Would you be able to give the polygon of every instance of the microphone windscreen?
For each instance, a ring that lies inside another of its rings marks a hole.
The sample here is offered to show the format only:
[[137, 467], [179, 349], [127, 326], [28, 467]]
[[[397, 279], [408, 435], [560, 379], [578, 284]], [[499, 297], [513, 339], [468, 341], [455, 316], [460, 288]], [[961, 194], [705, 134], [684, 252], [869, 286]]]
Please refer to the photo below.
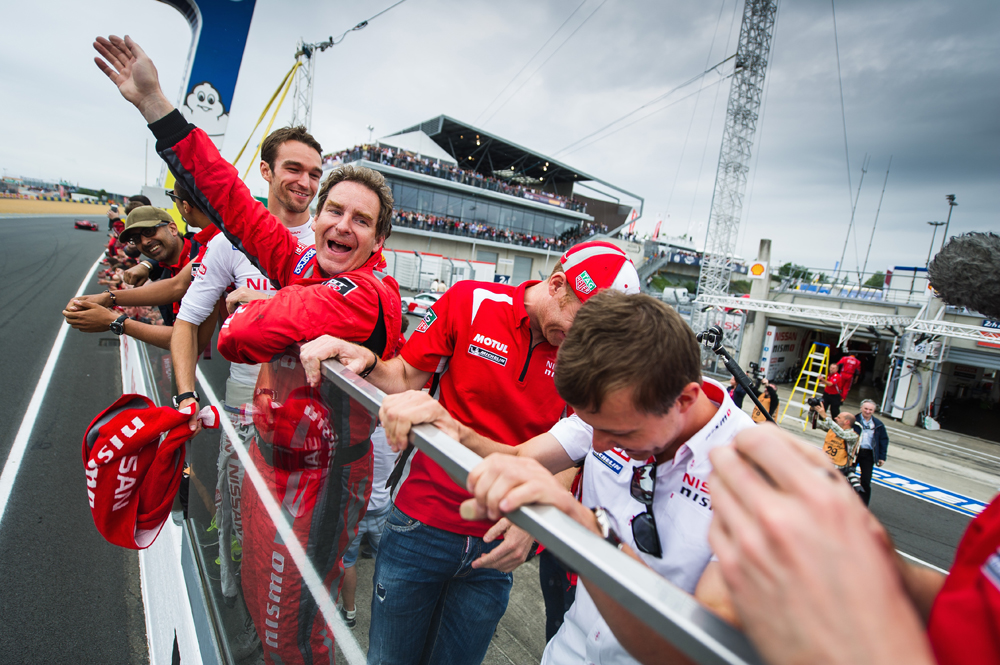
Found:
[[953, 237], [936, 256], [930, 264], [928, 270], [930, 284], [948, 305], [965, 307], [994, 319], [1000, 319], [1000, 236], [994, 233], [973, 232]]

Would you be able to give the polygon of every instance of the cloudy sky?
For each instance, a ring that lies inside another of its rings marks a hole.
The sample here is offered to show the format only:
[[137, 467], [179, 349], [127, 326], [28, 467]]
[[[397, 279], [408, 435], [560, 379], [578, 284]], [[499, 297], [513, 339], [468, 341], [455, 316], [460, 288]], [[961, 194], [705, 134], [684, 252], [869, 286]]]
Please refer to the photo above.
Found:
[[[563, 161], [646, 198], [641, 230], [651, 230], [661, 217], [665, 233], [705, 238], [730, 81], [712, 73], [615, 125], [620, 130], [596, 142], [578, 140], [669, 91], [735, 52], [743, 0], [562, 0], [532, 1], [408, 0], [318, 57], [312, 131], [328, 151], [365, 141], [373, 124], [376, 138], [444, 113]], [[883, 0], [878, 3], [836, 0], [845, 117], [841, 113], [831, 2], [781, 0], [743, 212], [738, 253], [753, 258], [760, 238], [772, 238], [774, 261], [794, 261], [830, 271], [841, 254], [866, 153], [871, 159], [855, 213], [857, 232], [847, 245], [846, 267], [853, 270], [864, 261], [890, 157], [892, 162], [868, 269], [925, 263], [932, 233], [926, 221], [946, 219], [946, 193], [958, 196], [950, 231], [1000, 230], [1000, 7], [995, 1]], [[141, 119], [93, 64], [91, 42], [96, 34], [130, 34], [153, 58], [168, 96], [178, 91], [191, 37], [186, 23], [175, 10], [154, 0], [37, 0], [7, 4], [0, 29], [1, 167], [5, 174], [66, 180], [113, 191], [134, 192], [144, 183], [147, 131]], [[393, 3], [353, 0], [258, 0], [233, 104], [223, 155], [233, 158], [291, 63], [298, 37], [315, 42], [340, 33]], [[154, 183], [161, 166], [150, 145], [149, 181]], [[249, 184], [258, 194], [266, 190], [258, 175]], [[850, 166], [850, 190], [844, 140], [845, 119]], [[277, 123], [291, 119], [288, 102]]]

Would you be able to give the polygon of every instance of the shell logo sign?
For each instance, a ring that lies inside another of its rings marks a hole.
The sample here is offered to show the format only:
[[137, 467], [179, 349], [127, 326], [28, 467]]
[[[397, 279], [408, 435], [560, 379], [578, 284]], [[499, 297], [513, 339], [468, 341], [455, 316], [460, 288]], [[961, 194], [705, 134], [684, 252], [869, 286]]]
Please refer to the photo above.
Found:
[[758, 262], [760, 261], [751, 263], [748, 267], [748, 277], [751, 279], [762, 279], [766, 277], [768, 273], [768, 264], [765, 262]]

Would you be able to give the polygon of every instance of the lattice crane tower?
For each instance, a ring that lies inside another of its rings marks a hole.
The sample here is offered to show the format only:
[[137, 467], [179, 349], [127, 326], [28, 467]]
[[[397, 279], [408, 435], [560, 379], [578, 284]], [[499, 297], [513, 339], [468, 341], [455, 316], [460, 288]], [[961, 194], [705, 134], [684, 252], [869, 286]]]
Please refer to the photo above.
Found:
[[746, 0], [733, 76], [728, 102], [726, 119], [698, 287], [698, 295], [720, 295], [728, 291], [748, 174], [753, 140], [757, 125], [765, 75], [777, 9], [777, 0]]
[[325, 42], [318, 44], [306, 44], [300, 38], [295, 56], [301, 63], [295, 73], [295, 78], [292, 102], [292, 117], [291, 126], [303, 125], [309, 132], [311, 125], [311, 114], [313, 95], [313, 85], [315, 70], [315, 57], [317, 50], [321, 51], [328, 47]]

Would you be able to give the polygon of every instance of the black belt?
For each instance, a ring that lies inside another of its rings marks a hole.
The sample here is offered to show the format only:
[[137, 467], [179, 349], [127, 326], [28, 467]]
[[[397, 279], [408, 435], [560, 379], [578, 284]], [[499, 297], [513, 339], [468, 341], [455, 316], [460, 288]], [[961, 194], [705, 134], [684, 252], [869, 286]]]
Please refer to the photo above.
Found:
[[[313, 450], [292, 449], [281, 446], [275, 446], [257, 439], [257, 447], [268, 466], [289, 470], [302, 470], [318, 467], [306, 461], [307, 457], [317, 453]], [[371, 450], [371, 440], [367, 438], [364, 442], [350, 446], [336, 448], [333, 461], [330, 467], [342, 467], [354, 463], [367, 455]]]

